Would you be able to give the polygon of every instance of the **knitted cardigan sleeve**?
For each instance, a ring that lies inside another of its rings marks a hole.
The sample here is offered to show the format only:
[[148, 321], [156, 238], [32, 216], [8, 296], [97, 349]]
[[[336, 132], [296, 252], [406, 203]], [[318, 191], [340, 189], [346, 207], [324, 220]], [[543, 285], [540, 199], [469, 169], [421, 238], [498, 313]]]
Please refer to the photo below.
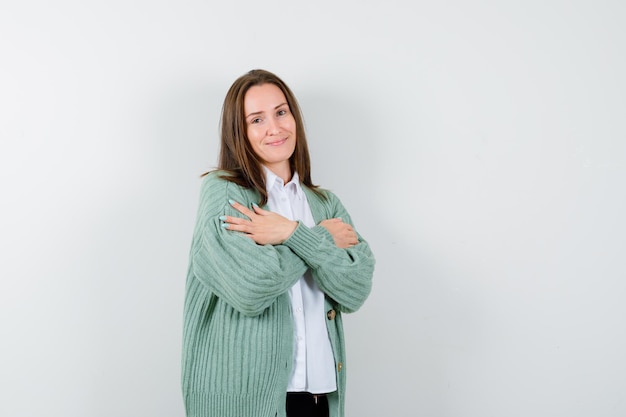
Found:
[[340, 218], [354, 227], [350, 216], [338, 198], [332, 192], [324, 191], [328, 199], [324, 200], [309, 191], [307, 197], [314, 216], [317, 212], [320, 218], [316, 218], [317, 226], [310, 229], [300, 222], [294, 232], [283, 244], [295, 252], [309, 267], [315, 280], [324, 293], [338, 304], [338, 310], [349, 313], [358, 310], [365, 301], [371, 290], [375, 259], [367, 242], [358, 234], [359, 241], [357, 245], [346, 249], [338, 248], [335, 244], [331, 234], [323, 227], [318, 224], [321, 220], [331, 218]]
[[258, 245], [252, 240], [237, 232], [229, 231], [221, 227], [219, 217], [223, 215], [245, 217], [229, 205], [229, 198], [249, 207], [254, 202], [258, 202], [258, 196], [252, 191], [220, 178], [217, 173], [209, 173], [203, 182], [191, 256], [191, 273], [211, 291], [238, 311], [249, 316], [259, 315], [274, 302], [278, 296], [288, 291], [307, 270], [307, 265], [289, 247], [282, 245]]

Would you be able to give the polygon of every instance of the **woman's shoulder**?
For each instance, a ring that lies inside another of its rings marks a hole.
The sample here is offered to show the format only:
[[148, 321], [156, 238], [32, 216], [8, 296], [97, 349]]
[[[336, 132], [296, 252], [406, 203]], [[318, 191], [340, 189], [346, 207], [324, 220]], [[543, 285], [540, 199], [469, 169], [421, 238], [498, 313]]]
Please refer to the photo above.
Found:
[[310, 205], [314, 206], [317, 210], [322, 210], [328, 213], [330, 217], [332, 215], [329, 213], [335, 212], [338, 206], [341, 206], [341, 202], [338, 196], [334, 192], [327, 188], [318, 187], [314, 189], [303, 185], [303, 187], [306, 191], [307, 199]]
[[207, 173], [203, 178], [201, 188], [201, 193], [204, 198], [211, 198], [222, 197], [228, 199], [240, 199], [249, 194], [255, 192], [251, 189], [243, 186], [234, 181], [229, 179], [229, 177], [233, 177], [233, 174], [224, 170], [215, 170]]
[[301, 182], [301, 186], [307, 193], [309, 195], [315, 196], [323, 200], [338, 200], [337, 195], [329, 189], [320, 186], [316, 186], [315, 188], [307, 186]]
[[237, 187], [238, 186], [227, 179], [229, 175], [228, 172], [220, 170], [214, 170], [208, 172], [202, 177], [201, 190], [201, 195], [208, 195], [225, 194], [229, 192], [229, 188], [233, 186]]
[[227, 188], [229, 182], [224, 178], [226, 173], [222, 171], [218, 170], [214, 170], [207, 173], [203, 175], [202, 179], [201, 188], [204, 193], [209, 190], [216, 191], [221, 188]]
[[229, 173], [226, 171], [217, 169], [209, 171], [202, 176], [203, 184], [214, 184], [218, 183], [227, 182], [225, 178], [229, 176]]

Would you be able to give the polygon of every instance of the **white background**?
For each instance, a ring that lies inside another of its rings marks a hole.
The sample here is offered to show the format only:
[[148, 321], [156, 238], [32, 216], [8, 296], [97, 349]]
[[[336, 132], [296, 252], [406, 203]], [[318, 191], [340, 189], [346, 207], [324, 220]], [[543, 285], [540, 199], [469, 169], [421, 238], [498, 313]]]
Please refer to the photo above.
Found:
[[201, 173], [217, 163], [219, 110], [227, 88], [241, 73], [261, 67], [280, 75], [296, 93], [304, 111], [312, 156], [314, 181], [338, 193], [377, 256], [374, 291], [363, 309], [345, 319], [349, 354], [347, 417], [410, 416], [480, 417], [491, 416], [626, 416], [626, 221], [626, 24], [624, 1], [352, 1], [278, 2], [1, 0], [0, 13], [0, 415], [8, 417], [54, 416], [67, 417], [183, 417], [180, 381], [182, 307], [188, 255], [197, 206]]

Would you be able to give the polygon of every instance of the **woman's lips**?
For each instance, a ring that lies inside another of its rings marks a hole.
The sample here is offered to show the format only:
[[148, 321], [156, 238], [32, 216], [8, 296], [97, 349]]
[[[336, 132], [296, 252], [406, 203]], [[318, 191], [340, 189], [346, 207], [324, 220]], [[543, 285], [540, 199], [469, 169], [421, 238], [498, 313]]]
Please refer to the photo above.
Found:
[[287, 138], [275, 141], [269, 142], [268, 141], [267, 145], [272, 146], [279, 146], [286, 142]]

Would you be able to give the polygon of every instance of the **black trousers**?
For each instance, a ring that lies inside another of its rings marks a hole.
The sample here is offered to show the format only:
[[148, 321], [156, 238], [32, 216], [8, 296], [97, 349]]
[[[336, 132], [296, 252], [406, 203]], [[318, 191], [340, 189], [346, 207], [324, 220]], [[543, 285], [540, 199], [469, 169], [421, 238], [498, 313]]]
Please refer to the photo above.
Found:
[[288, 392], [286, 402], [286, 411], [287, 417], [329, 417], [328, 401], [326, 395], [314, 395], [307, 392]]

